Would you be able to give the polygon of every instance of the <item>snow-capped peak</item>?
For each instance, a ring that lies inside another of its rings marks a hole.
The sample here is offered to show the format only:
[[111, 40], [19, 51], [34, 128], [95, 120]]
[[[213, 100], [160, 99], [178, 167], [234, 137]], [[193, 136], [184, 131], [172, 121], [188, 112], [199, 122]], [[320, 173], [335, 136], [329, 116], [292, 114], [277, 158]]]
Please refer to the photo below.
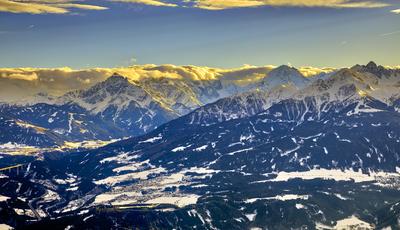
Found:
[[386, 68], [384, 66], [378, 65], [374, 62], [372, 61], [365, 65], [356, 65], [351, 68], [353, 70], [363, 73], [368, 73], [373, 74], [379, 78], [384, 78], [382, 77], [389, 78], [399, 74], [400, 77], [400, 71], [398, 70]]
[[269, 74], [269, 76], [275, 75], [278, 76], [300, 76], [304, 77], [299, 70], [298, 70], [294, 67], [293, 67], [286, 65], [282, 65], [272, 70]]
[[271, 89], [279, 85], [292, 84], [298, 88], [302, 88], [308, 84], [309, 80], [302, 75], [296, 68], [285, 65], [283, 65], [274, 69], [263, 79], [261, 83], [261, 87], [269, 89]]
[[151, 102], [151, 98], [149, 94], [138, 86], [132, 83], [126, 78], [118, 74], [114, 74], [103, 82], [101, 82], [86, 90], [82, 90], [69, 93], [62, 97], [60, 101], [66, 102], [75, 103], [89, 110], [96, 114], [105, 111], [107, 108], [112, 106], [117, 108], [117, 112], [121, 110], [132, 102], [136, 103], [140, 106], [144, 107], [148, 106]]
[[357, 94], [365, 95], [369, 88], [369, 84], [372, 80], [370, 78], [350, 69], [343, 69], [332, 75], [329, 79], [323, 80], [324, 79], [319, 79], [315, 81], [310, 85], [299, 92], [296, 96], [298, 98], [303, 98], [313, 96], [319, 97], [322, 101], [331, 101], [342, 100], [349, 97], [353, 96]]

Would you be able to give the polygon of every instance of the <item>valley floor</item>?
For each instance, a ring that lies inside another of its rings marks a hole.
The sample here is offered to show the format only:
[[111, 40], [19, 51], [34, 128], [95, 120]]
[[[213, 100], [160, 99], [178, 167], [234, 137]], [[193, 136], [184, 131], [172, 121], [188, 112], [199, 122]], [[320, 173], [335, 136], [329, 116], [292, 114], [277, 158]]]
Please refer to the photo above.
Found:
[[[246, 173], [231, 171], [222, 171], [205, 168], [193, 168], [177, 172], [170, 172], [166, 169], [148, 168], [139, 172], [130, 174], [131, 179], [136, 177], [136, 183], [114, 185], [127, 178], [112, 177], [93, 183], [110, 186], [111, 190], [98, 188], [84, 194], [74, 186], [84, 179], [71, 174], [65, 179], [42, 180], [28, 179], [25, 176], [29, 170], [39, 170], [25, 167], [18, 175], [13, 169], [0, 172], [0, 215], [3, 229], [7, 229], [7, 225], [23, 229], [107, 229], [111, 228], [120, 229], [130, 228], [149, 229], [171, 229], [179, 226], [179, 229], [352, 229], [375, 229], [389, 226], [396, 230], [399, 225], [400, 202], [400, 175], [396, 173], [372, 173], [368, 175], [360, 172], [335, 170], [314, 169], [307, 172], [267, 174]], [[13, 157], [2, 156], [18, 164], [30, 164], [39, 160], [27, 156]], [[147, 162], [137, 162], [119, 170], [142, 166]], [[105, 161], [118, 160], [106, 157]]]

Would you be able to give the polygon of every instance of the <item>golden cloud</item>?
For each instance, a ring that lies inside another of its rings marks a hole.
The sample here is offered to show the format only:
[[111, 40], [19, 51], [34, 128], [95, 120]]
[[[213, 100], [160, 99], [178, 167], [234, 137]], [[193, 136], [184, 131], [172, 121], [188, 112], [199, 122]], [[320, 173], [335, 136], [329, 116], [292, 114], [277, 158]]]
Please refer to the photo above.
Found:
[[134, 3], [147, 5], [156, 6], [172, 7], [176, 7], [178, 6], [177, 4], [162, 2], [164, 1], [152, 0], [112, 0], [110, 1], [119, 2]]
[[17, 13], [42, 14], [64, 14], [70, 12], [69, 8], [77, 8], [87, 10], [103, 10], [107, 9], [106, 7], [84, 4], [77, 3], [73, 3], [73, 0], [56, 0], [52, 1], [46, 0], [0, 0], [0, 11], [4, 12]]
[[398, 66], [383, 66], [388, 69], [392, 69], [395, 70], [400, 69], [400, 65]]
[[220, 10], [232, 8], [252, 7], [256, 7], [263, 6], [266, 4], [262, 1], [256, 0], [198, 0], [195, 5], [195, 7], [203, 9], [212, 10]]
[[7, 101], [18, 100], [33, 96], [39, 93], [45, 93], [54, 96], [59, 96], [69, 91], [74, 90], [87, 88], [96, 83], [105, 80], [110, 74], [110, 72], [96, 69], [80, 70], [73, 70], [67, 67], [65, 68], [57, 68], [53, 69], [45, 68], [0, 68], [0, 101]]
[[[221, 10], [235, 8], [245, 8], [266, 6], [281, 7], [318, 7], [341, 8], [376, 8], [389, 6], [389, 4], [376, 0], [182, 0], [181, 4], [169, 2], [165, 0], [107, 0], [114, 2], [120, 2], [141, 4], [153, 6], [174, 7], [187, 7], [188, 5], [197, 8], [209, 10]], [[86, 10], [104, 10], [109, 9], [106, 7], [79, 3], [75, 3], [77, 0], [0, 0], [0, 11], [6, 12], [17, 13], [44, 14], [62, 14], [69, 13], [71, 8], [76, 8]], [[400, 13], [400, 9], [391, 11], [391, 12], [399, 14]]]
[[[108, 68], [98, 68], [78, 70], [74, 70], [68, 67], [58, 68], [0, 68], [0, 101], [8, 101], [19, 100], [36, 95], [39, 93], [44, 93], [53, 96], [59, 96], [74, 90], [85, 89], [106, 79], [114, 73], [118, 73], [128, 78], [130, 81], [135, 82], [147, 79], [157, 79], [164, 78], [181, 80], [186, 79], [197, 81], [208, 80], [216, 80], [220, 79], [227, 83], [234, 83], [242, 85], [246, 85], [260, 80], [266, 76], [276, 66], [253, 66], [247, 65], [237, 68], [227, 69], [188, 65], [190, 66], [160, 65], [146, 64], [148, 65], [137, 65], [128, 67]], [[325, 68], [321, 69], [310, 67], [304, 67], [299, 69], [304, 75], [309, 76], [335, 70], [331, 68]]]
[[323, 68], [309, 67], [300, 67], [299, 70], [305, 77], [310, 77], [324, 73], [328, 73], [332, 72], [336, 70], [335, 68], [327, 67]]
[[33, 81], [34, 81], [38, 79], [38, 78], [37, 74], [34, 72], [14, 71], [10, 71], [7, 75], [7, 73], [2, 73], [0, 77], [7, 78], [13, 80]]
[[343, 0], [195, 0], [195, 7], [204, 9], [213, 10], [221, 10], [233, 8], [253, 7], [268, 6], [273, 6], [277, 7], [281, 6], [302, 7], [316, 7], [339, 8], [376, 8], [389, 6], [390, 5], [382, 2], [375, 1], [361, 0], [357, 1]]
[[86, 10], [104, 10], [108, 9], [107, 7], [92, 5], [83, 4], [69, 3], [61, 3], [57, 4], [54, 4], [55, 6], [63, 8], [74, 8]]
[[395, 9], [397, 10], [392, 10], [391, 12], [396, 14], [400, 14], [400, 9]]

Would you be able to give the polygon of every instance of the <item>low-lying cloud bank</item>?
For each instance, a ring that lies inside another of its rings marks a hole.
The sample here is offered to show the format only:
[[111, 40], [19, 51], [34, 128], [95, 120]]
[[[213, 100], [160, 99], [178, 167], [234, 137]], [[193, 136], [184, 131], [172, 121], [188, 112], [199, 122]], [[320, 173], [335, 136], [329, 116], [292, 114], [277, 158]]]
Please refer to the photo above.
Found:
[[94, 69], [82, 70], [73, 70], [69, 68], [46, 69], [36, 68], [0, 68], [0, 101], [18, 100], [41, 93], [43, 93], [56, 96], [61, 95], [70, 90], [81, 89], [86, 88], [94, 84], [107, 78], [109, 72]]
[[[118, 73], [128, 78], [132, 81], [139, 81], [143, 79], [154, 78], [187, 79], [196, 81], [205, 80], [214, 80], [221, 79], [228, 82], [234, 82], [237, 84], [248, 84], [263, 78], [275, 67], [270, 65], [261, 67], [246, 65], [240, 68], [228, 69], [194, 66], [158, 65], [138, 65], [129, 67], [113, 68], [99, 68], [76, 70], [67, 67], [61, 68], [0, 68], [0, 101], [6, 101], [19, 100], [41, 93], [53, 96], [59, 96], [69, 91], [83, 89], [87, 88], [106, 79], [114, 73]], [[303, 67], [298, 69], [306, 76], [310, 76], [333, 71], [333, 68], [325, 68]]]

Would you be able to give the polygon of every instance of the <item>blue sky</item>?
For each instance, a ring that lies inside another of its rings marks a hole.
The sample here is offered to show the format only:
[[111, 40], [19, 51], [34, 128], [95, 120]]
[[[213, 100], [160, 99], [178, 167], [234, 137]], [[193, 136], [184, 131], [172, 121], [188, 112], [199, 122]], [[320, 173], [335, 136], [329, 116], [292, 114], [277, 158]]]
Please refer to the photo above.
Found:
[[[303, 2], [299, 5], [288, 5], [286, 0], [265, 1], [261, 0], [230, 0], [225, 2], [224, 8], [212, 9], [193, 5], [198, 3], [180, 3], [176, 0], [162, 3], [177, 4], [176, 7], [142, 4], [127, 2], [58, 0], [66, 4], [87, 4], [104, 7], [104, 9], [77, 9], [59, 5], [68, 12], [44, 12], [33, 14], [27, 10], [18, 8], [21, 12], [10, 12], [4, 5], [12, 0], [0, 0], [0, 67], [55, 67], [68, 66], [74, 68], [105, 67], [127, 66], [133, 64], [157, 64], [196, 65], [227, 68], [240, 66], [244, 64], [259, 65], [277, 65], [289, 63], [296, 66], [339, 67], [347, 66], [372, 60], [384, 65], [400, 65], [400, 15], [392, 11], [400, 8], [399, 1], [374, 1], [382, 5], [341, 7], [320, 5], [304, 6], [304, 2], [314, 2], [307, 0], [293, 0]], [[241, 3], [256, 2], [262, 5], [255, 7], [236, 6], [237, 2]], [[347, 0], [332, 0], [332, 2], [344, 2], [348, 4]], [[360, 0], [349, 3], [365, 3]], [[33, 4], [37, 4], [42, 0], [36, 0]]]

